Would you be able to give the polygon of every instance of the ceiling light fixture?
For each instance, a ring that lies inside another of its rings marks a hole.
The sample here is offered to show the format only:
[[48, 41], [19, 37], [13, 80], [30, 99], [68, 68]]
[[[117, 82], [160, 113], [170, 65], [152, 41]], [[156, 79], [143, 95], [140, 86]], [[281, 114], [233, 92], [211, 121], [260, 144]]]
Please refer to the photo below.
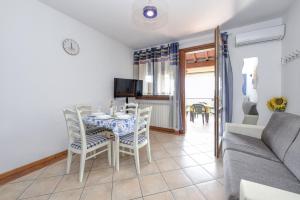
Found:
[[143, 29], [150, 30], [155, 30], [161, 28], [166, 24], [168, 20], [167, 9], [167, 3], [163, 0], [135, 0], [134, 4], [133, 5], [133, 9], [132, 16], [134, 24], [138, 27]]
[[157, 17], [157, 8], [154, 6], [145, 6], [143, 10], [143, 13], [144, 17], [149, 18], [147, 19], [152, 19], [156, 17]]

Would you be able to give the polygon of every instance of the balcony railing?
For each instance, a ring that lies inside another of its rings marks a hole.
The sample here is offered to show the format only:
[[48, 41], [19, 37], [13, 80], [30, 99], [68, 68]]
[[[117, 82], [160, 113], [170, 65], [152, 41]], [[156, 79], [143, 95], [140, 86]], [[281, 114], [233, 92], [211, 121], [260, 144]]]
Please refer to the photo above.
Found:
[[213, 106], [214, 104], [214, 98], [206, 98], [200, 97], [202, 98], [198, 97], [200, 98], [186, 98], [185, 104], [186, 102], [186, 106], [191, 106], [192, 104], [201, 103], [203, 102], [209, 105]]

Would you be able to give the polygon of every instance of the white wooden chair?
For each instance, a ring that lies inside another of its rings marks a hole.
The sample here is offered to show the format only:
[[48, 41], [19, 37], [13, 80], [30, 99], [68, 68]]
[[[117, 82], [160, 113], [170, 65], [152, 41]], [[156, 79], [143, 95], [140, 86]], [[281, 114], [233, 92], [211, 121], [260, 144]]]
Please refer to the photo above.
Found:
[[136, 115], [138, 110], [138, 104], [136, 103], [125, 103], [123, 109], [124, 112], [126, 113], [130, 113]]
[[[75, 106], [75, 111], [76, 109], [81, 112], [81, 116], [87, 116], [92, 114], [93, 112], [93, 106], [89, 105], [81, 104]], [[86, 130], [86, 134], [99, 134], [105, 130], [102, 128], [96, 127], [98, 126], [89, 125], [85, 125]]]
[[89, 105], [81, 104], [79, 104], [74, 107], [81, 112], [82, 116], [84, 116], [92, 114], [93, 110], [93, 106]]
[[[85, 128], [81, 116], [81, 112], [77, 110], [75, 112], [69, 109], [65, 109], [63, 112], [65, 117], [67, 128], [69, 141], [68, 144], [67, 167], [67, 175], [70, 171], [71, 163], [73, 154], [80, 154], [80, 164], [79, 181], [82, 182], [84, 171], [85, 161], [107, 151], [108, 153], [109, 164], [111, 165], [111, 143], [109, 139], [101, 135], [96, 134], [92, 135], [86, 135]], [[97, 152], [100, 148], [102, 149]], [[92, 155], [87, 155], [90, 153]]]
[[152, 107], [148, 107], [143, 109], [138, 109], [136, 117], [135, 131], [134, 132], [120, 137], [118, 142], [116, 142], [115, 153], [116, 165], [116, 169], [119, 170], [119, 153], [125, 153], [123, 154], [133, 155], [135, 158], [136, 169], [138, 174], [140, 174], [139, 152], [139, 149], [147, 145], [147, 155], [149, 163], [151, 162], [151, 155], [150, 142], [149, 131], [151, 115]]

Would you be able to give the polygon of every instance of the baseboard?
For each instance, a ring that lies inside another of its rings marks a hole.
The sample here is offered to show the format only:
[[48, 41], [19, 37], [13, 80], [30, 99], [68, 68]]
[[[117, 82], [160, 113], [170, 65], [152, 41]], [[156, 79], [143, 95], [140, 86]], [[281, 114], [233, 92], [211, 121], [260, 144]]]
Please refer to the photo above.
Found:
[[32, 172], [42, 168], [56, 162], [66, 158], [67, 154], [67, 151], [63, 151], [58, 153], [47, 157], [28, 164], [17, 168], [7, 172], [0, 174], [0, 185], [11, 181], [28, 174]]
[[162, 127], [150, 126], [150, 130], [164, 133], [171, 134], [179, 135], [180, 133], [181, 132], [174, 130], [176, 129], [164, 128]]

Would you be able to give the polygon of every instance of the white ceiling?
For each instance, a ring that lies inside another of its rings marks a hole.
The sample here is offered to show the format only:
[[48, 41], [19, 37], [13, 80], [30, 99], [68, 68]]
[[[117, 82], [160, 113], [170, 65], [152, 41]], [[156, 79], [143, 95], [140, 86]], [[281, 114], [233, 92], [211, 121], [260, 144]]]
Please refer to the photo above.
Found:
[[167, 42], [190, 37], [201, 32], [211, 30], [219, 25], [226, 29], [233, 28], [249, 24], [282, 16], [289, 6], [295, 0], [165, 0], [168, 5], [168, 23], [163, 28], [152, 31], [139, 29], [132, 21], [132, 7], [134, 0], [39, 0], [42, 2], [88, 25], [134, 49], [146, 47]]

